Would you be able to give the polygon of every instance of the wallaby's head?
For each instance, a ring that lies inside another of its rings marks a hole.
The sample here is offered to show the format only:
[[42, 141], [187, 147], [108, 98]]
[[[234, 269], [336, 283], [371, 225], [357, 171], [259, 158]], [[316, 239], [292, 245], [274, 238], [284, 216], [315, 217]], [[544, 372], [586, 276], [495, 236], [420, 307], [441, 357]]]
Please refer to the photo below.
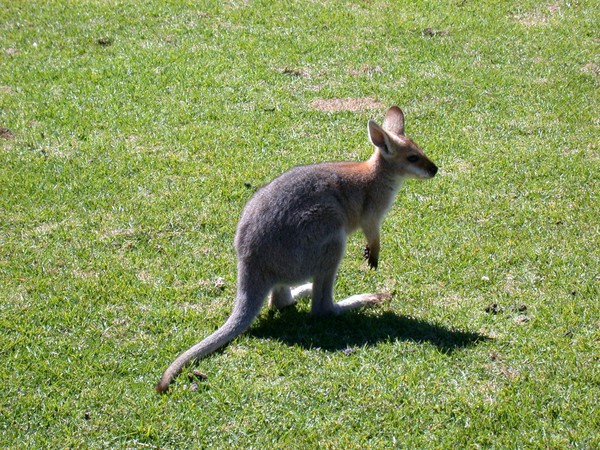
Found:
[[387, 112], [384, 119], [383, 126], [380, 126], [371, 119], [368, 123], [368, 131], [370, 140], [381, 156], [389, 165], [394, 174], [398, 177], [405, 178], [412, 178], [425, 179], [434, 177], [438, 170], [437, 166], [428, 158], [416, 143], [404, 135], [404, 115], [401, 109], [396, 106], [392, 106]]

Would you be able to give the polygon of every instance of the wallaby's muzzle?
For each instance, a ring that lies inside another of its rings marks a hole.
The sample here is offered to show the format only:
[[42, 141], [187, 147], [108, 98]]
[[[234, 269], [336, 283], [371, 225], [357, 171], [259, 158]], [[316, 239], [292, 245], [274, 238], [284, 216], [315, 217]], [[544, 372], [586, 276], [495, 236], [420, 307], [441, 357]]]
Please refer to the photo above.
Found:
[[431, 167], [429, 167], [430, 178], [433, 178], [437, 173], [439, 169], [438, 168], [435, 164], [432, 164]]

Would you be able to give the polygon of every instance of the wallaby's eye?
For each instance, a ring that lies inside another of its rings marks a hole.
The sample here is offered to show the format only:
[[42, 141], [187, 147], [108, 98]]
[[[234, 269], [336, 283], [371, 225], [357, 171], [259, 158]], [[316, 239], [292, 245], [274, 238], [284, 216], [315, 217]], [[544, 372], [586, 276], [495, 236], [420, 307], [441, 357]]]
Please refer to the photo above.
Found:
[[419, 160], [419, 156], [417, 155], [411, 155], [407, 158], [409, 162], [414, 163], [418, 161]]

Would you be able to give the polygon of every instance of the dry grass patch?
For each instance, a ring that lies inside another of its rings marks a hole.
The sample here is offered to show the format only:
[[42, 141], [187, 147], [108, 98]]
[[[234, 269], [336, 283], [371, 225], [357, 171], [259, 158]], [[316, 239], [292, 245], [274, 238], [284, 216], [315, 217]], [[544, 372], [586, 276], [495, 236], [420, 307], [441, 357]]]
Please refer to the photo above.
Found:
[[532, 27], [543, 26], [547, 25], [554, 16], [556, 14], [560, 12], [560, 6], [557, 2], [556, 4], [547, 5], [545, 12], [544, 10], [540, 10], [522, 14], [520, 15], [516, 15], [515, 18], [520, 24], [526, 27]]
[[586, 64], [582, 69], [583, 72], [589, 74], [596, 76], [600, 76], [600, 65], [596, 63], [592, 62]]
[[0, 127], [0, 138], [7, 139], [14, 139], [15, 137], [14, 133], [9, 129], [5, 127], [1, 126]]
[[336, 99], [319, 99], [311, 102], [310, 106], [318, 110], [328, 112], [334, 112], [345, 111], [356, 112], [375, 109], [382, 109], [386, 106], [384, 104], [370, 97], [364, 98]]

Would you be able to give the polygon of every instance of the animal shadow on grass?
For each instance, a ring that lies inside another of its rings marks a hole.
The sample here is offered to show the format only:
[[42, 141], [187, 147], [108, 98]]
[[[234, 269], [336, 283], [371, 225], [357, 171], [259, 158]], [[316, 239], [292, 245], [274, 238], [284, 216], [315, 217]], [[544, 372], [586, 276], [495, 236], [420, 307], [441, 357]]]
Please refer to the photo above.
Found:
[[261, 316], [255, 325], [250, 329], [249, 334], [255, 337], [275, 339], [291, 346], [300, 346], [307, 349], [318, 348], [327, 351], [343, 351], [351, 347], [371, 346], [381, 342], [398, 341], [407, 341], [433, 344], [442, 353], [449, 354], [458, 349], [469, 347], [490, 339], [484, 335], [473, 332], [455, 330], [419, 319], [390, 312], [382, 312], [378, 314], [366, 314], [360, 311], [353, 311], [336, 317], [314, 318], [305, 312], [298, 311], [294, 308], [288, 308], [280, 312], [270, 313], [269, 317]]

